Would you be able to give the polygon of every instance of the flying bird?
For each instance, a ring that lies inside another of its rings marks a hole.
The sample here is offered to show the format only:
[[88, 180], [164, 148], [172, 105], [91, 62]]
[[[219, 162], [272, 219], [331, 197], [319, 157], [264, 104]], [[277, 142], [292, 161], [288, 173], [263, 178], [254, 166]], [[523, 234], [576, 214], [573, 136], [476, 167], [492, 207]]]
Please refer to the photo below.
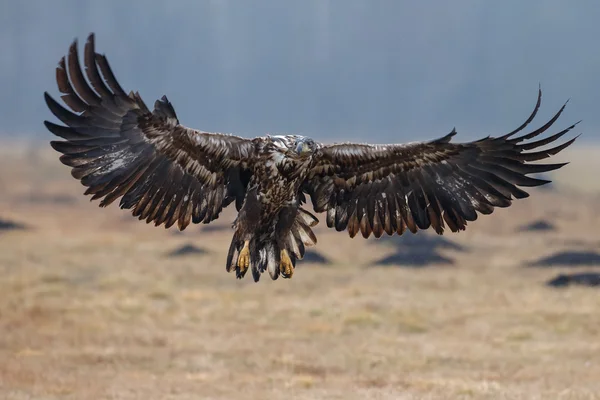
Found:
[[242, 279], [249, 269], [256, 282], [266, 270], [272, 279], [292, 277], [296, 263], [317, 240], [312, 228], [320, 221], [307, 209], [309, 197], [316, 213], [324, 212], [327, 226], [355, 237], [359, 232], [363, 237], [399, 234], [432, 228], [440, 235], [447, 228], [454, 232], [462, 230], [480, 214], [491, 214], [495, 207], [509, 207], [513, 200], [530, 196], [520, 187], [535, 187], [551, 182], [526, 175], [556, 170], [567, 163], [535, 164], [530, 162], [549, 158], [572, 144], [577, 137], [545, 150], [538, 148], [556, 141], [572, 129], [576, 124], [543, 139], [527, 141], [547, 131], [561, 115], [567, 103], [543, 126], [526, 134], [517, 135], [536, 117], [541, 101], [541, 89], [534, 110], [521, 126], [507, 134], [463, 143], [450, 142], [456, 131], [434, 140], [401, 144], [378, 145], [353, 143], [323, 144], [307, 137], [296, 135], [269, 135], [252, 139], [192, 129], [181, 124], [172, 105], [165, 96], [155, 102], [153, 110], [148, 109], [138, 92], [126, 92], [117, 81], [105, 56], [95, 52], [94, 34], [90, 34], [85, 45], [82, 70], [79, 58], [77, 40], [72, 43], [67, 56], [61, 59], [56, 70], [56, 79], [65, 108], [45, 92], [45, 100], [50, 110], [64, 125], [44, 121], [46, 129], [65, 141], [52, 141], [51, 146], [61, 154], [60, 161], [71, 168], [71, 175], [88, 188], [84, 193], [104, 207], [119, 199], [119, 205], [141, 220], [168, 228], [176, 224], [181, 231], [191, 223], [209, 223], [218, 218], [223, 209], [233, 203], [238, 213], [232, 225], [233, 234], [225, 269]]

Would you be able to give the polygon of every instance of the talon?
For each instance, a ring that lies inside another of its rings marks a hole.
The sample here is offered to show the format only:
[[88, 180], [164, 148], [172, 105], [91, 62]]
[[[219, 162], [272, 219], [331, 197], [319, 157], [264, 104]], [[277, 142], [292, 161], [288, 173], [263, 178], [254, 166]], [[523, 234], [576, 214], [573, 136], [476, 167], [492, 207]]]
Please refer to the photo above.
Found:
[[240, 274], [243, 274], [248, 268], [250, 264], [250, 262], [249, 241], [245, 241], [242, 250], [241, 250], [238, 258], [237, 265], [238, 266], [240, 270]]
[[280, 271], [283, 275], [283, 276], [287, 278], [291, 278], [293, 274], [294, 270], [294, 268], [291, 260], [288, 254], [287, 250], [283, 249], [280, 253]]

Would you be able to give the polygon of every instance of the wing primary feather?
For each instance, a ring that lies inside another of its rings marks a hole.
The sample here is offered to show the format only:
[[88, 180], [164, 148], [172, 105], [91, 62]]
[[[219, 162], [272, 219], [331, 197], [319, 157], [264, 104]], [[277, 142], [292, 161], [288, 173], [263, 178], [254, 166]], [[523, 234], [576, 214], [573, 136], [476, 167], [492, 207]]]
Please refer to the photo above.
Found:
[[78, 112], [82, 112], [86, 110], [88, 106], [77, 94], [73, 89], [69, 80], [66, 68], [65, 61], [65, 57], [62, 57], [56, 70], [56, 79], [59, 90], [62, 93], [61, 98], [73, 111]]
[[520, 162], [516, 160], [508, 158], [497, 157], [490, 155], [488, 156], [482, 156], [479, 160], [489, 164], [496, 164], [521, 174], [540, 173], [547, 172], [561, 168], [563, 166], [569, 163], [543, 164], [533, 164]]
[[528, 134], [512, 139], [508, 140], [507, 142], [515, 144], [525, 140], [531, 139], [539, 135], [544, 132], [553, 125], [560, 116], [568, 103], [568, 99], [555, 115], [545, 124], [541, 127]]
[[537, 114], [538, 111], [541, 105], [541, 100], [542, 96], [541, 85], [539, 85], [538, 90], [538, 95], [536, 104], [533, 111], [526, 121], [520, 126], [516, 129], [511, 132], [500, 137], [500, 139], [505, 140], [509, 138], [517, 133], [521, 131], [531, 123]]
[[543, 139], [533, 142], [522, 144], [518, 146], [519, 150], [529, 150], [537, 148], [553, 142], [563, 136], [572, 129], [576, 125], [574, 125], [562, 131]]
[[519, 153], [512, 151], [502, 151], [494, 152], [495, 156], [506, 158], [510, 158], [515, 160], [522, 161], [526, 162], [537, 161], [548, 158], [553, 155], [557, 154], [572, 144], [580, 135], [577, 136], [562, 144], [553, 148], [548, 149], [535, 152], [525, 153], [523, 152]]
[[45, 91], [44, 96], [47, 105], [51, 112], [60, 120], [64, 123], [73, 128], [84, 127], [89, 126], [84, 121], [83, 117], [80, 116], [69, 111], [63, 107], [51, 96]]
[[96, 62], [104, 79], [115, 95], [122, 99], [126, 99], [129, 98], [116, 79], [114, 75], [107, 59], [104, 55], [96, 53], [95, 58], [96, 58]]
[[551, 181], [528, 177], [524, 175], [515, 172], [500, 165], [497, 165], [480, 162], [476, 162], [471, 164], [474, 168], [492, 173], [501, 178], [513, 184], [520, 186], [528, 187], [537, 186], [550, 182]]
[[98, 92], [103, 99], [112, 99], [113, 94], [103, 81], [96, 64], [95, 47], [95, 35], [91, 32], [86, 42], [84, 52], [84, 63], [87, 76], [92, 86], [96, 92]]
[[72, 141], [78, 141], [90, 139], [90, 136], [81, 133], [71, 128], [59, 125], [53, 123], [48, 121], [44, 121], [44, 125], [49, 131], [55, 135], [67, 140]]
[[100, 104], [100, 99], [96, 93], [89, 87], [83, 76], [79, 60], [78, 51], [78, 42], [76, 38], [71, 45], [69, 50], [67, 63], [68, 67], [68, 74], [74, 88], [83, 101], [85, 101], [88, 105], [92, 105], [96, 106]]
[[480, 177], [490, 184], [499, 191], [506, 197], [509, 198], [512, 196], [519, 199], [529, 197], [528, 193], [520, 189], [516, 186], [506, 181], [500, 177], [493, 173], [483, 170], [475, 168], [469, 164], [465, 166], [459, 166], [460, 169], [471, 175]]

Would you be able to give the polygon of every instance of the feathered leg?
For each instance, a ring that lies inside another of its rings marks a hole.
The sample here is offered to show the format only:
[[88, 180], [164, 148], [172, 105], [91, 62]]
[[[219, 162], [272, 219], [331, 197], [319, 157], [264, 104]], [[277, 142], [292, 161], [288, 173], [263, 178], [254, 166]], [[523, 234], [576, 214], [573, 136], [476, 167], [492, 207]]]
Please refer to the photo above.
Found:
[[293, 275], [295, 264], [290, 257], [290, 255], [286, 249], [280, 249], [280, 264], [279, 266], [280, 272], [284, 278], [291, 278]]
[[227, 272], [236, 271], [236, 277], [239, 279], [243, 278], [250, 264], [251, 259], [249, 249], [249, 241], [242, 241], [238, 239], [237, 235], [234, 235], [229, 249], [226, 267]]
[[258, 280], [254, 266], [259, 258], [255, 248], [255, 237], [257, 228], [260, 224], [260, 220], [262, 207], [258, 199], [256, 186], [249, 189], [241, 209], [233, 225], [235, 232], [229, 251], [227, 263], [227, 272], [235, 270], [237, 279], [243, 278], [249, 268], [253, 265], [253, 275], [255, 280]]
[[276, 245], [278, 247], [280, 255], [279, 271], [284, 278], [291, 278], [295, 267], [295, 256], [290, 254], [289, 250], [289, 235], [298, 215], [298, 208], [293, 206], [283, 208], [279, 213], [277, 224], [276, 224], [274, 233]]
[[237, 262], [237, 266], [239, 269], [239, 275], [243, 276], [250, 265], [250, 259], [249, 240], [245, 240], [244, 243], [239, 255]]
[[280, 275], [285, 278], [291, 278], [294, 272], [296, 261], [304, 256], [305, 248], [316, 244], [316, 238], [311, 228], [317, 224], [318, 220], [313, 215], [302, 209], [298, 209], [295, 214], [287, 211], [281, 215], [272, 236], [261, 237], [255, 231], [249, 235], [247, 231], [243, 237], [237, 232], [234, 235], [228, 254], [227, 267], [228, 272], [235, 270], [237, 279], [242, 279], [250, 268], [254, 281], [259, 281], [261, 274], [267, 270], [271, 279], [276, 280]]

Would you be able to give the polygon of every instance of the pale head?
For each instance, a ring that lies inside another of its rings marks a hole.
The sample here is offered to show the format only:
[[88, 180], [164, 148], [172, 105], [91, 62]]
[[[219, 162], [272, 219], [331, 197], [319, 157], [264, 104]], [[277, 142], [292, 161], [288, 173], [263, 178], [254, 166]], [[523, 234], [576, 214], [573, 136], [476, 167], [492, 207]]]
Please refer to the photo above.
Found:
[[298, 135], [275, 135], [270, 137], [274, 145], [290, 155], [295, 155], [303, 158], [311, 156], [319, 147], [318, 143], [311, 138]]
[[307, 156], [312, 155], [317, 148], [317, 144], [313, 139], [306, 137], [301, 136], [297, 136], [294, 144], [294, 148], [297, 154], [301, 156]]

